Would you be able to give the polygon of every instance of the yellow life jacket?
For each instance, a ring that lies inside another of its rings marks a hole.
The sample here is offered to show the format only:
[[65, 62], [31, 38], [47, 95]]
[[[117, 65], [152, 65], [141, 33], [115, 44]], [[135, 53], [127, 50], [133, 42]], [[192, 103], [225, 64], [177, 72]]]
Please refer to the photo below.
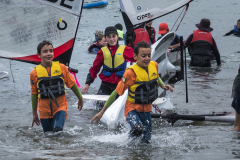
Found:
[[144, 69], [138, 66], [137, 63], [136, 63], [128, 68], [128, 69], [132, 69], [135, 72], [136, 76], [136, 80], [133, 85], [132, 85], [129, 87], [127, 100], [133, 103], [140, 104], [149, 104], [153, 102], [158, 96], [158, 81], [157, 83], [158, 75], [157, 70], [154, 61], [150, 61], [147, 71]]
[[40, 64], [36, 66], [35, 66], [37, 74], [37, 82], [38, 94], [38, 98], [52, 98], [54, 99], [66, 93], [63, 76], [62, 73], [59, 62], [58, 61], [56, 62], [53, 61], [52, 63], [50, 76], [48, 74], [47, 69]]
[[113, 72], [114, 73], [118, 76], [122, 77], [125, 71], [126, 67], [126, 61], [123, 56], [123, 53], [126, 46], [124, 45], [119, 45], [116, 52], [112, 57], [112, 55], [109, 50], [108, 47], [102, 47], [101, 49], [103, 53], [104, 58], [102, 74], [105, 76], [111, 76]]

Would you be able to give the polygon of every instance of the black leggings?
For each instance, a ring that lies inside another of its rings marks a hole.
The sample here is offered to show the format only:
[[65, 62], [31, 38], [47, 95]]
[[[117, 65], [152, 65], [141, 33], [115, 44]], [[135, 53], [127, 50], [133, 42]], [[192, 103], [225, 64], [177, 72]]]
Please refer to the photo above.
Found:
[[114, 84], [102, 81], [101, 85], [97, 94], [98, 95], [109, 95], [116, 89], [117, 85], [118, 84]]

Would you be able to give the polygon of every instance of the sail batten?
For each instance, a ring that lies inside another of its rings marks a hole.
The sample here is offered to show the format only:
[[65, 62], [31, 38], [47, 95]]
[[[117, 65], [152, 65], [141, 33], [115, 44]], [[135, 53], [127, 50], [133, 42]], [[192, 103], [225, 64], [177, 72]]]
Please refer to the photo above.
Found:
[[40, 63], [40, 60], [37, 55], [37, 47], [40, 42], [44, 40], [52, 41], [54, 50], [54, 60], [58, 60], [68, 66], [70, 62], [71, 56], [73, 49], [76, 34], [81, 15], [83, 0], [64, 1], [62, 0], [18, 0], [16, 1], [0, 1], [0, 28], [1, 26], [0, 35], [0, 57], [32, 63]]

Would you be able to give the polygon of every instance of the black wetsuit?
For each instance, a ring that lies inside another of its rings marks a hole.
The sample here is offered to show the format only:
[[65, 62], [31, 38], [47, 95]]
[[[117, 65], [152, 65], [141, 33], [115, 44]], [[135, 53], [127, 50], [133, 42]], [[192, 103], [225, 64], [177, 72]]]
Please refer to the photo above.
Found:
[[[218, 65], [222, 64], [221, 63], [220, 55], [215, 41], [213, 37], [212, 39], [212, 43], [213, 43], [210, 48], [211, 48], [211, 49], [213, 52], [213, 54], [215, 57]], [[191, 34], [187, 39], [185, 42], [185, 47], [189, 47], [190, 45], [190, 49], [189, 53], [191, 57], [191, 47], [193, 47], [193, 43], [195, 42], [191, 43], [191, 42], [193, 38], [193, 34]], [[200, 67], [210, 67], [211, 65], [210, 61], [209, 63], [202, 66]], [[201, 59], [201, 61], [204, 61], [204, 58], [207, 56], [199, 56], [199, 59]], [[191, 60], [190, 65], [191, 66], [195, 66]]]
[[240, 36], [240, 34], [234, 34], [234, 30], [235, 29], [233, 29], [224, 35], [228, 36], [232, 34], [233, 34], [236, 36]]

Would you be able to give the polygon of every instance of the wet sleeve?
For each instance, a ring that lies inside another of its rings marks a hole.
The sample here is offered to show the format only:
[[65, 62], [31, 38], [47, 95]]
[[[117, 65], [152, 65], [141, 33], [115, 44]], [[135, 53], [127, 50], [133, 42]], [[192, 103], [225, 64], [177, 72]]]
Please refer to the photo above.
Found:
[[228, 36], [234, 33], [234, 29], [225, 34], [227, 36]]
[[33, 110], [37, 109], [38, 99], [37, 95], [35, 94], [31, 94], [32, 110], [33, 108]]
[[37, 76], [36, 69], [33, 69], [30, 74], [30, 80], [31, 90], [31, 94], [38, 94], [37, 85]]
[[124, 50], [123, 55], [124, 59], [128, 60], [132, 62], [133, 62], [137, 61], [133, 58], [134, 50], [130, 47], [126, 46]]
[[158, 77], [158, 84], [161, 88], [162, 84], [164, 84], [161, 79], [162, 78]]
[[124, 74], [121, 80], [118, 84], [116, 88], [116, 90], [118, 94], [119, 95], [123, 95], [126, 89], [130, 87], [132, 85], [133, 85], [136, 79], [136, 75], [132, 69], [127, 69]]
[[193, 36], [193, 34], [190, 34], [188, 38], [186, 40], [184, 44], [185, 44], [185, 47], [189, 47], [191, 43]]
[[111, 94], [106, 103], [105, 102], [105, 107], [107, 107], [108, 108], [118, 97], [119, 96], [116, 90], [114, 90]]
[[72, 88], [76, 81], [69, 71], [67, 67], [63, 64], [60, 64], [60, 65], [62, 72], [64, 80], [65, 83], [68, 88]]
[[[92, 66], [89, 71], [89, 73], [90, 75], [88, 75], [87, 79], [86, 84], [90, 83], [94, 83], [93, 82], [97, 76], [97, 75], [99, 72], [103, 64], [103, 61], [104, 59], [102, 50], [99, 50], [97, 53], [97, 55], [94, 61]], [[91, 75], [91, 81], [88, 81], [88, 79], [90, 76]]]
[[82, 95], [78, 87], [77, 86], [76, 82], [71, 89], [78, 98], [79, 100], [82, 96]]
[[[161, 88], [162, 84], [164, 84], [159, 75], [158, 73], [158, 84]], [[157, 70], [157, 74], [158, 72], [158, 63], [156, 62], [154, 62]]]
[[220, 54], [219, 52], [215, 41], [213, 37], [212, 39], [213, 43], [213, 48], [212, 49], [215, 57], [218, 65], [222, 64], [221, 63]]
[[94, 80], [91, 75], [90, 70], [87, 76], [87, 78], [85, 84], [88, 84], [90, 87], [91, 82], [92, 84]]

